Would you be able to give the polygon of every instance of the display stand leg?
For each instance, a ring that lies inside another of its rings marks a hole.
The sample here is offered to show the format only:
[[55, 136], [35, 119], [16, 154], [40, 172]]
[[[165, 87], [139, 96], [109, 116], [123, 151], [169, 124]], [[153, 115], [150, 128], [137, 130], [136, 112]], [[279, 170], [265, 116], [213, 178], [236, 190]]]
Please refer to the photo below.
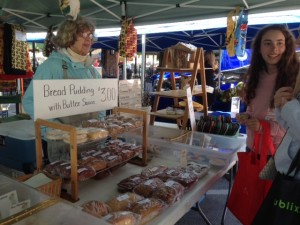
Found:
[[198, 210], [200, 215], [203, 219], [207, 225], [212, 225], [212, 224], [206, 216], [204, 212], [202, 210], [200, 206], [200, 203], [198, 202], [196, 203], [197, 207]]
[[225, 204], [223, 212], [221, 221], [221, 225], [224, 225], [225, 224], [224, 220], [225, 222], [225, 218], [227, 213], [227, 205], [231, 190], [232, 186], [233, 176], [235, 168], [233, 165], [229, 171], [228, 187], [228, 190]]

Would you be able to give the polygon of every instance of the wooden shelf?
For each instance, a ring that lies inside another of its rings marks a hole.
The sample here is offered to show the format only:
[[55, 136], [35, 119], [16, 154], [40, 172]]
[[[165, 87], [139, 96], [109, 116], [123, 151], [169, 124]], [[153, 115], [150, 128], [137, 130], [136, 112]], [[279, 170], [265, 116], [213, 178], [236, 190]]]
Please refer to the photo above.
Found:
[[[53, 122], [41, 119], [37, 119], [35, 122], [36, 147], [36, 155], [37, 171], [43, 171], [43, 166], [42, 157], [43, 159], [42, 142], [41, 127], [46, 127], [60, 130], [68, 132], [70, 136], [70, 151], [71, 173], [71, 195], [66, 199], [72, 202], [75, 202], [79, 200], [78, 179], [77, 167], [78, 163], [77, 147], [78, 147], [76, 138], [77, 136], [77, 132], [76, 127], [70, 125]], [[136, 164], [143, 166], [147, 166], [147, 153], [148, 137], [147, 139], [148, 133], [148, 121], [147, 112], [142, 110], [137, 110], [117, 107], [113, 109], [113, 113], [128, 113], [143, 117], [143, 150], [142, 157], [141, 161], [135, 161], [135, 165]]]
[[[194, 110], [190, 108], [192, 104], [186, 104], [185, 111], [184, 115], [173, 115], [167, 114], [165, 109], [163, 110], [158, 110], [158, 105], [161, 97], [166, 98], [173, 98], [174, 102], [174, 106], [177, 106], [179, 99], [187, 99], [187, 94], [186, 90], [176, 90], [175, 72], [179, 73], [190, 72], [192, 73], [191, 78], [190, 84], [191, 90], [191, 95], [202, 96], [203, 100], [203, 111], [204, 115], [208, 115], [208, 111], [207, 96], [205, 75], [204, 60], [204, 54], [202, 48], [198, 48], [195, 53], [194, 61], [193, 64], [193, 68], [176, 68], [160, 67], [160, 75], [157, 87], [156, 92], [154, 92], [155, 96], [153, 107], [150, 119], [150, 124], [153, 125], [156, 117], [160, 117], [172, 119], [176, 120], [178, 125], [183, 129], [186, 129], [187, 125], [187, 122], [189, 118], [189, 112], [193, 112]], [[165, 72], [171, 72], [171, 82], [173, 90], [167, 91], [162, 91], [163, 78]], [[200, 72], [201, 80], [201, 88], [197, 87], [197, 90], [194, 89], [196, 78], [198, 72]], [[167, 61], [166, 57], [169, 57], [164, 55], [163, 63]]]
[[150, 115], [158, 116], [160, 117], [172, 119], [183, 119], [184, 115], [168, 114], [167, 115], [167, 110], [165, 109], [161, 110], [159, 110], [155, 112], [151, 112]]

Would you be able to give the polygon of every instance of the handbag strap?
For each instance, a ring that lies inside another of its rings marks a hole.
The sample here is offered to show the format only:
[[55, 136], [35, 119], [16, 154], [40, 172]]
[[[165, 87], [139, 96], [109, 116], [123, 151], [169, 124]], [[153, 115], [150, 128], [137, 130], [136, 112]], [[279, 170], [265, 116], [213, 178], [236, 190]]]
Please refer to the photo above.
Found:
[[257, 160], [259, 156], [260, 162], [261, 167], [264, 167], [267, 161], [269, 152], [272, 154], [270, 155], [274, 155], [275, 151], [275, 150], [271, 136], [270, 127], [270, 123], [266, 121], [260, 120], [260, 124], [262, 128], [262, 132], [254, 132], [254, 136], [253, 149], [255, 153]]
[[287, 173], [288, 176], [294, 169], [296, 169], [295, 172], [294, 176], [295, 175], [300, 171], [300, 149], [299, 149], [296, 155], [293, 159]]

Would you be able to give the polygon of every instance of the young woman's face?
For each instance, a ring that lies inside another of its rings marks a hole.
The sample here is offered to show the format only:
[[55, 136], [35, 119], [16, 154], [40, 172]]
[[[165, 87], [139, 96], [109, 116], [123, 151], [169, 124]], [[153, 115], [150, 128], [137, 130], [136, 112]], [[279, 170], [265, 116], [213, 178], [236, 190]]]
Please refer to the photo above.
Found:
[[262, 37], [260, 49], [262, 57], [264, 60], [267, 66], [273, 66], [277, 64], [280, 60], [286, 48], [285, 43], [285, 38], [282, 32], [277, 30], [269, 30]]
[[93, 42], [93, 34], [89, 31], [88, 30], [84, 32], [78, 35], [77, 34], [77, 38], [75, 42], [70, 48], [75, 52], [80, 55], [85, 56], [88, 54], [91, 48], [91, 46]]

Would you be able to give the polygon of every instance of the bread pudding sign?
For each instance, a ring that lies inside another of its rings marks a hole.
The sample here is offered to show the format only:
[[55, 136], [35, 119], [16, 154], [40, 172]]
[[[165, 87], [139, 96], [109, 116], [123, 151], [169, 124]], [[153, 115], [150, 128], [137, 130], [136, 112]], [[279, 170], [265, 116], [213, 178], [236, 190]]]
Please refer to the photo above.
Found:
[[33, 83], [34, 105], [34, 109], [35, 121], [37, 118], [44, 119], [49, 119], [92, 112], [101, 111], [111, 109], [118, 105], [118, 79], [68, 79], [64, 80], [34, 80]]

